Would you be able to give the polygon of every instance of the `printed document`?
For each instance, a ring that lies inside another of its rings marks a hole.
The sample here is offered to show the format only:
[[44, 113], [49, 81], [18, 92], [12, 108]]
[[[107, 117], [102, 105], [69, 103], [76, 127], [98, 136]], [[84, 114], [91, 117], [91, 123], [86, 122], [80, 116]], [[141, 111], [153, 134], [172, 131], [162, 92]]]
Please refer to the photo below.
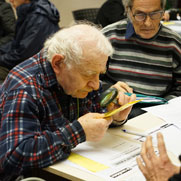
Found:
[[178, 98], [170, 99], [172, 100], [168, 101], [168, 104], [160, 105], [144, 108], [142, 109], [153, 114], [161, 118], [165, 121], [169, 123], [173, 123], [174, 124], [181, 129], [181, 97], [176, 97]]
[[140, 153], [141, 144], [139, 142], [127, 140], [118, 136], [112, 135], [107, 133], [102, 141], [96, 143], [88, 142], [83, 143], [77, 146], [76, 148], [72, 150], [73, 156], [70, 156], [66, 162], [68, 164], [96, 175], [103, 178], [107, 181], [113, 181], [124, 180], [128, 181], [135, 180], [135, 175], [138, 181], [142, 181], [146, 181], [145, 180], [142, 174], [139, 170], [136, 163], [136, 158]]

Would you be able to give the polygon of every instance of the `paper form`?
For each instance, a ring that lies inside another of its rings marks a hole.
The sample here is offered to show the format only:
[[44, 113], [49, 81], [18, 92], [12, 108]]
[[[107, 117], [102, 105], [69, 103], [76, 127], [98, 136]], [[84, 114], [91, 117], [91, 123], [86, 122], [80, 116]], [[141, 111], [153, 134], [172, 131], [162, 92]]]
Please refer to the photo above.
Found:
[[108, 168], [109, 168], [108, 166], [104, 165], [92, 160], [78, 154], [72, 152], [68, 158], [68, 160], [85, 168], [93, 172], [96, 172], [107, 169]]
[[[136, 161], [136, 157], [140, 154], [141, 144], [146, 139], [138, 136], [133, 137], [135, 140], [132, 141], [118, 136], [107, 133], [102, 141], [96, 143], [88, 142], [82, 143], [72, 150], [73, 153], [80, 155], [85, 158], [85, 165], [81, 165], [81, 164], [69, 161], [64, 161], [68, 164], [75, 167], [83, 170], [90, 173], [98, 176], [108, 181], [133, 181], [137, 180], [141, 181], [145, 181], [145, 179], [141, 172], [138, 168]], [[163, 124], [154, 128], [147, 130], [146, 134], [153, 135], [153, 144], [157, 147], [156, 132], [162, 132], [166, 145], [167, 150], [170, 156], [175, 156], [170, 159], [173, 161], [173, 159], [177, 160], [177, 156], [181, 153], [181, 144], [180, 140], [181, 136], [181, 131], [177, 127], [172, 124], [163, 123]], [[100, 169], [103, 165], [108, 167], [104, 169]], [[84, 166], [89, 164], [91, 168]], [[179, 165], [179, 162], [173, 162]], [[92, 166], [95, 171], [92, 171]], [[89, 162], [91, 159], [91, 165]], [[154, 150], [157, 152], [157, 149]], [[140, 141], [140, 143], [137, 142]], [[95, 166], [94, 164], [95, 161]]]
[[[141, 144], [114, 135], [107, 133], [102, 141], [96, 143], [88, 142], [82, 143], [72, 150], [73, 153], [81, 156], [85, 158], [87, 158], [83, 161], [88, 162], [83, 165], [81, 165], [78, 161], [75, 165], [75, 162], [67, 161], [66, 160], [66, 164], [70, 164], [77, 168], [82, 169], [90, 173], [92, 173], [109, 181], [116, 181], [121, 179], [124, 178], [130, 177], [130, 176], [133, 171], [134, 173], [137, 168], [136, 159], [137, 156], [139, 155], [140, 151]], [[140, 171], [138, 170], [137, 170], [137, 174], [139, 177], [139, 181], [141, 181], [145, 180]], [[88, 164], [91, 159], [91, 167], [93, 167], [95, 172], [92, 172], [91, 168], [87, 167]], [[105, 169], [101, 169], [102, 165], [107, 166], [107, 168]], [[130, 178], [130, 180], [132, 179], [134, 178]], [[82, 162], [81, 159], [80, 162]], [[126, 181], [128, 181], [127, 178]]]
[[178, 97], [173, 99], [172, 98], [169, 102], [168, 100], [168, 104], [155, 106], [144, 108], [142, 109], [149, 112], [161, 118], [165, 121], [169, 123], [173, 123], [174, 124], [181, 129], [181, 97]]
[[[173, 154], [175, 158], [172, 159], [175, 159], [176, 157], [177, 161], [177, 162], [174, 163], [180, 165], [180, 164], [177, 158], [181, 153], [181, 140], [180, 142], [181, 137], [181, 133], [180, 129], [179, 129], [173, 124], [167, 124], [167, 123], [152, 129], [151, 128], [148, 132], [147, 130], [147, 134], [152, 136], [153, 137], [152, 141], [154, 146], [157, 147], [157, 139], [156, 135], [159, 131], [160, 132], [163, 134], [164, 140], [166, 147], [167, 152], [169, 152]], [[140, 137], [136, 139], [142, 142], [145, 141], [146, 138]]]

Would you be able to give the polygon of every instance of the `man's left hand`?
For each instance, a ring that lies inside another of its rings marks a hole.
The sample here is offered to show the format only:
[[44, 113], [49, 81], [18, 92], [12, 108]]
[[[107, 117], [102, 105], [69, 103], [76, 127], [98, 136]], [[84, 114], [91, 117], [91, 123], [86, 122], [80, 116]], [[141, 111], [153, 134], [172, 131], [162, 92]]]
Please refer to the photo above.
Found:
[[[109, 110], [107, 111], [111, 111], [118, 108], [123, 105], [136, 100], [136, 95], [134, 94], [130, 96], [128, 96], [124, 94], [125, 92], [132, 93], [133, 91], [133, 89], [129, 87], [126, 83], [122, 82], [117, 82], [116, 84], [111, 87], [113, 87], [117, 89], [118, 90], [117, 103], [117, 104], [112, 103], [108, 105], [107, 109]], [[126, 119], [127, 119], [128, 116], [132, 108], [132, 106], [131, 106], [126, 109], [112, 116], [113, 118], [113, 120], [118, 121], [122, 121]]]

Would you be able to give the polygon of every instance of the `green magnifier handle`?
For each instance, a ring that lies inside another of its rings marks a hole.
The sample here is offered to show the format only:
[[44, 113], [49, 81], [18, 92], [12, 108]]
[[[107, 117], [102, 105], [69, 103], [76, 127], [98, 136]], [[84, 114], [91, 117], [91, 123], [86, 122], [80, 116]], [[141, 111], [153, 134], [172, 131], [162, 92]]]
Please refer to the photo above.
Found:
[[102, 93], [101, 92], [100, 99], [100, 105], [101, 107], [105, 107], [109, 104], [117, 97], [118, 93], [117, 89], [115, 88], [110, 88], [108, 89]]

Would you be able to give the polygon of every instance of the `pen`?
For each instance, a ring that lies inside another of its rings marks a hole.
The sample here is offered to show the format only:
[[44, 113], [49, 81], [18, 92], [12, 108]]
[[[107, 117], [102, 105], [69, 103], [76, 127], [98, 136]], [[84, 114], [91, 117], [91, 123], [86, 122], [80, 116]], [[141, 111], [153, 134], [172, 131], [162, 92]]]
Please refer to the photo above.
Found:
[[129, 131], [125, 129], [122, 129], [123, 132], [134, 135], [138, 136], [147, 137], [147, 135], [145, 134], [132, 131]]

